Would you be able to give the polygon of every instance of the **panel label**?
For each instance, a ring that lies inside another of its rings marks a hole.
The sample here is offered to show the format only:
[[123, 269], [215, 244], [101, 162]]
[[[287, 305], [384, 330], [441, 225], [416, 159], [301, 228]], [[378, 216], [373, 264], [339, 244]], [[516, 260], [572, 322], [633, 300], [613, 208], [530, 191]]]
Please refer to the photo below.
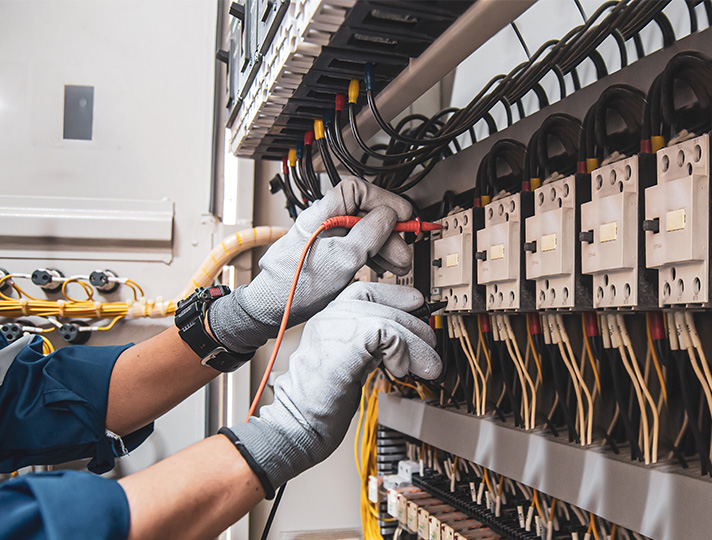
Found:
[[668, 232], [678, 230], [684, 229], [686, 225], [686, 208], [682, 208], [677, 210], [667, 212], [666, 217], [666, 229]]
[[449, 267], [447, 268], [458, 266], [459, 262], [459, 253], [453, 253], [446, 256], [446, 267]]
[[617, 222], [612, 222], [603, 224], [599, 228], [599, 232], [600, 242], [602, 243], [614, 241], [617, 239]]
[[544, 252], [552, 251], [556, 250], [557, 246], [557, 237], [556, 232], [552, 234], [542, 236], [541, 241], [541, 250]]
[[490, 249], [490, 259], [492, 260], [496, 260], [504, 258], [504, 244], [501, 244], [493, 246]]

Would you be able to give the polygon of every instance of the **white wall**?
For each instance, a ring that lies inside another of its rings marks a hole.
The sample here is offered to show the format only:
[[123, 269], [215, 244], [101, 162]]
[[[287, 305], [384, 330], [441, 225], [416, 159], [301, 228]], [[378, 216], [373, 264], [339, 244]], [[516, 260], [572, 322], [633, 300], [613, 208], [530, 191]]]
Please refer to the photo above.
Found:
[[[109, 268], [140, 283], [148, 298], [171, 298], [180, 292], [211, 248], [218, 230], [207, 212], [210, 186], [216, 3], [196, 0], [0, 0], [0, 198], [4, 195], [42, 195], [107, 199], [156, 200], [168, 198], [175, 204], [172, 262], [82, 261], [0, 258], [0, 265], [14, 272], [29, 272], [40, 266], [55, 266], [67, 275], [86, 274], [97, 268]], [[204, 394], [202, 390], [158, 421], [156, 433], [130, 457], [120, 461], [119, 472], [133, 472], [204, 437]], [[93, 141], [62, 140], [64, 84], [95, 86]], [[116, 329], [93, 337], [89, 344], [123, 343], [144, 340], [172, 323], [172, 319], [120, 323]], [[105, 299], [128, 298], [124, 290]], [[28, 293], [44, 295], [31, 284]]]

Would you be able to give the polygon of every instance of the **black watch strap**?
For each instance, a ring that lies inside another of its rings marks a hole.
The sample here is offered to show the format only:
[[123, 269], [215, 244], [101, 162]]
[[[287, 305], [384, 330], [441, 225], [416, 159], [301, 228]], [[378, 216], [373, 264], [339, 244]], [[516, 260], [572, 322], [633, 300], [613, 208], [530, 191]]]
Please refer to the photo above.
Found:
[[230, 351], [210, 335], [204, 327], [204, 320], [207, 307], [216, 299], [230, 293], [230, 288], [222, 286], [218, 286], [205, 289], [196, 289], [195, 293], [179, 303], [176, 310], [175, 323], [179, 330], [179, 334], [183, 340], [201, 359], [201, 363], [222, 372], [230, 372], [234, 371], [251, 359], [255, 353], [241, 354]]

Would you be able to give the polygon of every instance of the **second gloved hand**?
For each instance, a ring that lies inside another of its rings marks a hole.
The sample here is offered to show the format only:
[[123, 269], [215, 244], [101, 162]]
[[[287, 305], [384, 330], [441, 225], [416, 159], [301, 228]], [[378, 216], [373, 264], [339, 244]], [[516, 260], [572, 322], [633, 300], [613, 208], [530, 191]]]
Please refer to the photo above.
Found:
[[412, 262], [411, 251], [400, 236], [392, 231], [396, 222], [411, 218], [412, 209], [409, 203], [400, 197], [357, 178], [349, 177], [344, 179], [322, 199], [300, 214], [291, 230], [272, 246], [260, 261], [261, 272], [250, 284], [237, 289], [230, 295], [215, 302], [210, 308], [208, 317], [211, 330], [217, 339], [233, 352], [250, 353], [277, 334], [298, 260], [308, 240], [324, 220], [341, 215], [361, 215], [365, 216], [348, 233], [343, 229], [326, 230], [314, 243], [309, 252], [300, 276], [289, 319], [290, 326], [303, 322], [324, 308], [352, 279], [355, 273], [366, 263], [379, 270], [387, 270], [399, 275], [407, 274]]
[[289, 371], [276, 380], [273, 404], [260, 409], [260, 418], [253, 417], [246, 423], [221, 432], [233, 439], [239, 438], [238, 447], [261, 481], [268, 495], [293, 477], [328, 457], [342, 441], [358, 406], [362, 387], [368, 375], [382, 362], [393, 375], [400, 377], [410, 372], [425, 379], [433, 379], [440, 375], [442, 364], [434, 349], [436, 336], [429, 325], [407, 313], [423, 304], [423, 297], [416, 289], [394, 285], [369, 283], [355, 283], [342, 292], [329, 306], [306, 324], [299, 347], [290, 358]]

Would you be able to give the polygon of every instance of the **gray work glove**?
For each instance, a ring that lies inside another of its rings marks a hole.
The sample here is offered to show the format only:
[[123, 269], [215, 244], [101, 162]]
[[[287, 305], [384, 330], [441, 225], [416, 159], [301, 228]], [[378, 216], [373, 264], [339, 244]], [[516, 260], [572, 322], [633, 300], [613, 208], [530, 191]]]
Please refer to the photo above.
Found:
[[278, 378], [274, 388], [274, 402], [260, 410], [260, 417], [220, 432], [231, 438], [262, 482], [268, 495], [292, 478], [328, 457], [342, 441], [359, 404], [362, 386], [370, 373], [382, 362], [393, 375], [400, 377], [409, 372], [426, 379], [439, 377], [442, 365], [434, 348], [437, 339], [429, 325], [407, 313], [423, 304], [423, 296], [415, 289], [397, 285], [357, 282], [348, 287], [324, 310], [306, 324], [299, 347], [291, 356], [288, 372]]
[[400, 197], [355, 177], [346, 177], [322, 199], [300, 214], [291, 230], [269, 249], [259, 262], [261, 272], [250, 284], [236, 289], [231, 295], [217, 300], [210, 307], [208, 317], [210, 328], [217, 339], [230, 350], [240, 353], [250, 353], [277, 334], [298, 260], [307, 241], [325, 219], [341, 215], [364, 215], [363, 219], [349, 231], [342, 228], [324, 231], [311, 248], [301, 272], [289, 319], [290, 326], [304, 322], [321, 310], [352, 280], [355, 273], [367, 262], [378, 271], [388, 270], [400, 276], [408, 272], [412, 263], [412, 253], [398, 233], [391, 232], [396, 222], [410, 219], [412, 212], [410, 204]]

